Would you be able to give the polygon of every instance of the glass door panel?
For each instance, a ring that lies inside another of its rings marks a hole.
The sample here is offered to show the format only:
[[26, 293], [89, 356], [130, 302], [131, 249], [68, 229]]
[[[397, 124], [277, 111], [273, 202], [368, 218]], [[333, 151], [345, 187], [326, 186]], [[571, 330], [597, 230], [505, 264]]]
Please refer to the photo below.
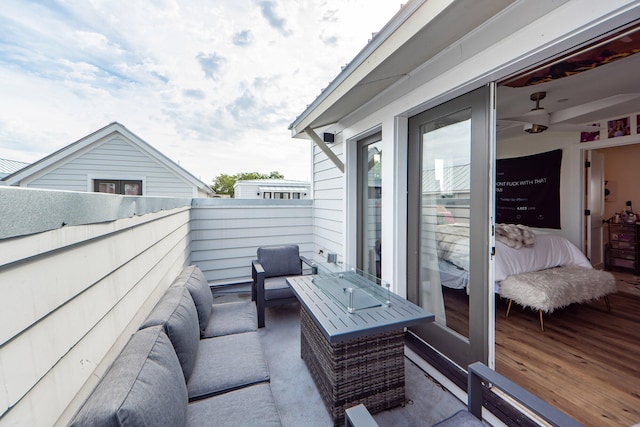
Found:
[[358, 166], [359, 170], [358, 177], [358, 204], [359, 208], [358, 219], [358, 268], [380, 279], [381, 275], [381, 248], [382, 176], [381, 172], [382, 164], [382, 147], [381, 134], [379, 133], [358, 142]]
[[450, 359], [464, 368], [470, 363], [479, 360], [487, 363], [489, 343], [489, 294], [488, 277], [490, 257], [490, 226], [493, 197], [491, 190], [490, 143], [489, 121], [494, 115], [488, 114], [490, 88], [482, 88], [413, 117], [409, 121], [409, 137], [408, 276], [408, 296], [411, 301], [434, 313], [435, 323], [412, 328], [412, 332]]

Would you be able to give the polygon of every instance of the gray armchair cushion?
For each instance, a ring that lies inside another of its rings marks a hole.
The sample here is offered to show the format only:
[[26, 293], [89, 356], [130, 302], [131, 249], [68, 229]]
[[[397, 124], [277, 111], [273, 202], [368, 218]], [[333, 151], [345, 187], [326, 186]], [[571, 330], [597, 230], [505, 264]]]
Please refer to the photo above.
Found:
[[264, 279], [265, 295], [265, 300], [281, 299], [283, 298], [294, 297], [295, 295], [293, 291], [286, 281], [285, 275], [280, 277], [273, 277]]
[[302, 269], [299, 254], [299, 247], [296, 245], [285, 245], [281, 246], [260, 247], [257, 251], [257, 257], [265, 272], [265, 277], [302, 275]]
[[[259, 336], [257, 332], [248, 332], [246, 333], [229, 335], [201, 340], [193, 373], [187, 384], [188, 395], [190, 400], [194, 400], [262, 382], [269, 381], [269, 373]], [[247, 409], [251, 407], [250, 403], [245, 402]]]
[[187, 418], [187, 425], [194, 426], [203, 426], [210, 425], [215, 426], [238, 427], [255, 426], [272, 427], [281, 426], [281, 422], [272, 394], [270, 386], [265, 383], [229, 392], [221, 395], [190, 403], [188, 407]]
[[141, 326], [140, 329], [152, 326], [160, 325], [164, 327], [166, 333], [172, 343], [181, 365], [185, 380], [188, 383], [195, 365], [200, 338], [198, 318], [195, 306], [190, 294], [186, 287], [180, 286], [172, 286], [165, 293], [161, 299]]
[[205, 332], [212, 312], [213, 298], [210, 288], [203, 273], [197, 266], [193, 265], [185, 268], [187, 275], [185, 282], [186, 287], [190, 292], [197, 310], [201, 337], [206, 336]]
[[257, 316], [256, 305], [251, 301], [240, 301], [236, 302], [230, 302], [217, 304], [213, 304], [210, 318], [205, 330], [203, 338], [207, 338], [226, 335], [253, 331], [257, 331]]
[[164, 333], [162, 327], [157, 326], [139, 331], [135, 333], [92, 393], [84, 403], [68, 425], [72, 426], [157, 426], [161, 425], [184, 426], [187, 419], [187, 392], [179, 361], [168, 338]]

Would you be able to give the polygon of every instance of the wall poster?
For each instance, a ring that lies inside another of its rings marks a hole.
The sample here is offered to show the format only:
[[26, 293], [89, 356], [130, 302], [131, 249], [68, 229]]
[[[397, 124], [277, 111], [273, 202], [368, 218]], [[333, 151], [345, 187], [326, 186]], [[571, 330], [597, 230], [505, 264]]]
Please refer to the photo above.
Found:
[[560, 229], [560, 173], [562, 158], [562, 149], [518, 158], [498, 159], [496, 163], [496, 223], [506, 223], [521, 224], [533, 227]]

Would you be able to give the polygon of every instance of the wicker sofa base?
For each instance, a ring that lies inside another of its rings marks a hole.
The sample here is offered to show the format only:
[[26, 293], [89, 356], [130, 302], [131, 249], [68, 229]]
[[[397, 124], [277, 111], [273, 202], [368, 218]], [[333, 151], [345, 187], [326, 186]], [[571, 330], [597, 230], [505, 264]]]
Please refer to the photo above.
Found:
[[360, 403], [364, 404], [371, 413], [376, 413], [405, 403], [404, 333], [402, 329], [355, 339], [335, 344], [329, 343], [305, 308], [301, 305], [301, 354], [322, 397], [336, 425], [344, 425], [344, 410]]

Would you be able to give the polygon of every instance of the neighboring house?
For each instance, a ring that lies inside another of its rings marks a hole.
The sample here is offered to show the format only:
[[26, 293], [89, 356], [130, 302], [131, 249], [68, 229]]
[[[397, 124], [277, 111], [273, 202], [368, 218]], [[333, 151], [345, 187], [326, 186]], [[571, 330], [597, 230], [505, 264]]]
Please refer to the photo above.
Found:
[[[457, 255], [469, 262], [468, 332], [453, 331], [448, 322], [454, 317], [443, 314], [433, 326], [411, 329], [420, 346], [439, 363], [455, 362], [448, 375], [478, 359], [493, 367], [500, 350], [495, 341], [493, 227], [507, 198], [495, 197], [504, 187], [546, 182], [546, 175], [508, 181], [496, 172], [497, 160], [526, 157], [562, 150], [557, 208], [560, 226], [551, 231], [564, 237], [585, 252], [594, 266], [602, 266], [604, 179], [608, 174], [594, 151], [621, 145], [640, 144], [640, 88], [637, 77], [640, 58], [640, 2], [627, 0], [497, 1], [441, 1], [411, 0], [389, 21], [289, 127], [294, 138], [313, 139], [314, 239], [315, 252], [336, 252], [348, 263], [366, 269], [373, 244], [366, 231], [380, 229], [382, 279], [392, 284], [394, 291], [434, 311], [444, 304], [435, 256], [435, 228], [442, 220], [469, 225], [468, 253]], [[372, 198], [366, 174], [370, 157], [366, 154], [374, 144], [382, 155], [379, 218], [368, 213]], [[508, 198], [521, 204], [511, 207], [518, 214], [540, 208], [524, 196]], [[636, 185], [626, 179], [627, 199], [640, 198]], [[624, 207], [624, 199], [618, 199], [617, 209]], [[325, 144], [327, 133], [334, 144]]]
[[238, 180], [234, 185], [234, 198], [239, 199], [308, 199], [310, 196], [310, 182], [279, 179], [260, 179], [258, 180]]
[[114, 122], [38, 161], [22, 168], [1, 179], [0, 183], [12, 186], [86, 192], [99, 192], [130, 195], [183, 197], [212, 197], [214, 193], [210, 186], [200, 180], [119, 123]]
[[5, 177], [27, 166], [28, 163], [23, 162], [0, 158], [0, 180]]

